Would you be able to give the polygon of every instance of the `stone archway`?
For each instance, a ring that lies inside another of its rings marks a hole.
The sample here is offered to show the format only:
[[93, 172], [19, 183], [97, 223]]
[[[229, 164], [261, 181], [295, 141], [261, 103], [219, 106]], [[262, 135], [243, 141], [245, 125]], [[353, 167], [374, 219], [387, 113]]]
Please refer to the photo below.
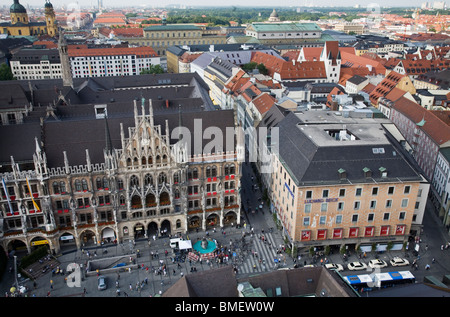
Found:
[[202, 225], [201, 218], [198, 216], [192, 216], [188, 221], [188, 230], [194, 229], [194, 230], [203, 228], [202, 227]]
[[7, 246], [7, 250], [8, 254], [13, 255], [17, 253], [24, 253], [22, 254], [28, 253], [28, 248], [27, 244], [23, 241], [18, 239], [16, 239], [8, 242]]
[[136, 239], [141, 238], [145, 236], [145, 228], [143, 224], [141, 223], [136, 223], [134, 227], [134, 238]]
[[149, 238], [158, 237], [159, 231], [157, 223], [152, 221], [152, 222], [149, 223], [147, 227], [147, 234]]
[[223, 221], [223, 225], [236, 225], [237, 223], [237, 216], [236, 212], [233, 211], [229, 211], [224, 217]]
[[216, 214], [215, 213], [208, 215], [208, 217], [206, 219], [206, 227], [215, 227], [220, 226], [220, 217]]
[[101, 238], [103, 243], [108, 243], [113, 242], [117, 240], [117, 236], [115, 230], [109, 227], [105, 228], [104, 228], [101, 233]]
[[50, 241], [43, 237], [37, 236], [39, 237], [34, 237], [30, 242], [31, 251], [33, 251], [43, 246], [47, 246], [48, 248], [52, 247], [50, 245]]
[[72, 233], [68, 232], [64, 232], [59, 238], [60, 251], [61, 250], [67, 250], [71, 249], [76, 248], [76, 240]]
[[85, 247], [97, 245], [97, 240], [96, 236], [94, 232], [88, 229], [87, 229], [80, 234], [80, 240], [82, 247]]
[[171, 234], [171, 224], [169, 220], [164, 220], [161, 224], [160, 230], [161, 236], [167, 236]]

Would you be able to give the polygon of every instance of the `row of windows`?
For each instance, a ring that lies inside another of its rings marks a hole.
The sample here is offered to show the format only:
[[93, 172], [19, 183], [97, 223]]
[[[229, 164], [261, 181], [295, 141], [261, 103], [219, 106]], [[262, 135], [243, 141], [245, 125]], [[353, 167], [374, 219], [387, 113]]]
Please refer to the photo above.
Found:
[[[410, 201], [406, 198], [401, 200], [401, 208], [407, 208]], [[323, 202], [325, 203], [321, 203], [321, 208], [319, 209], [323, 212], [329, 211], [328, 210], [328, 202]], [[358, 211], [361, 207], [361, 203], [360, 201], [357, 201], [353, 202], [353, 209]], [[369, 209], [376, 209], [377, 204], [377, 200], [371, 200], [369, 204]], [[304, 212], [307, 213], [311, 212], [312, 206], [312, 204], [305, 204], [304, 207]], [[384, 208], [392, 208], [392, 203], [394, 202], [390, 199], [389, 199], [387, 200], [386, 200]], [[344, 210], [344, 202], [338, 202], [337, 205], [337, 211], [341, 211]], [[419, 206], [420, 202], [416, 202], [415, 208], [416, 210]]]
[[[318, 198], [329, 198], [329, 193], [331, 192], [327, 189], [323, 189], [325, 190], [322, 190], [322, 196]], [[373, 187], [371, 191], [371, 196], [375, 196], [379, 194], [379, 187]], [[393, 195], [395, 191], [395, 186], [389, 186], [387, 190], [387, 194], [389, 195]], [[363, 188], [356, 188], [355, 192], [355, 196], [357, 197], [362, 196], [363, 190]], [[313, 197], [313, 190], [308, 190], [310, 191], [306, 191], [305, 198], [308, 199], [312, 199]], [[403, 189], [403, 194], [409, 194], [411, 190], [411, 186], [410, 185], [406, 185]], [[343, 188], [339, 190], [339, 197], [345, 197], [346, 195], [346, 190], [347, 189]], [[420, 196], [420, 191], [419, 189], [419, 198]]]
[[[351, 217], [351, 222], [354, 224], [358, 222], [362, 216], [362, 215], [357, 214], [353, 214]], [[309, 217], [304, 217], [303, 220], [303, 226], [307, 227], [311, 225], [311, 218]], [[335, 218], [335, 224], [339, 225], [343, 223], [343, 215], [337, 215]], [[319, 219], [319, 225], [325, 225], [327, 222], [327, 216], [320, 216]], [[367, 222], [373, 222], [375, 219], [375, 213], [371, 213], [367, 215]], [[389, 221], [391, 217], [391, 213], [387, 212], [382, 215], [383, 216], [382, 220], [385, 221]], [[398, 218], [398, 220], [402, 220], [401, 221], [405, 220], [406, 216], [406, 212], [400, 212]]]
[[[182, 32], [174, 33], [176, 32], [168, 33], [170, 32], [164, 33], [157, 33], [151, 32], [153, 33], [146, 33], [146, 38], [160, 38], [158, 37], [165, 38], [163, 37], [171, 38], [169, 37], [176, 38], [187, 37], [191, 37], [191, 32]], [[201, 36], [201, 32], [192, 32], [192, 36], [195, 37], [199, 37]], [[172, 33], [172, 37], [171, 35]]]

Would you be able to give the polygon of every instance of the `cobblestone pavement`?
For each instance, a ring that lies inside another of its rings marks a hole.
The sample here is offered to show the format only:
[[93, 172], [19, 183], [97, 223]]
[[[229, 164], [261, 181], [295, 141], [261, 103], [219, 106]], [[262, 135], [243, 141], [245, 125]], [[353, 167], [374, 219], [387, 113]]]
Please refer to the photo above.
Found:
[[[80, 285], [71, 287], [65, 279], [67, 275], [52, 275], [51, 270], [37, 274], [35, 289], [32, 281], [24, 281], [19, 278], [19, 283], [29, 288], [28, 296], [46, 297], [84, 296], [89, 297], [117, 297], [116, 281], [119, 281], [120, 297], [147, 297], [161, 294], [184, 275], [212, 269], [225, 265], [234, 265], [237, 269], [237, 277], [243, 277], [276, 269], [282, 267], [289, 268], [294, 266], [294, 260], [279, 250], [284, 243], [280, 230], [276, 229], [272, 215], [267, 206], [254, 212], [256, 206], [260, 205], [261, 192], [252, 188], [252, 172], [248, 167], [244, 169], [243, 196], [243, 205], [245, 209], [252, 208], [252, 212], [242, 212], [241, 228], [225, 227], [224, 232], [217, 230], [191, 232], [182, 237], [188, 238], [194, 243], [206, 236], [217, 241], [219, 245], [231, 250], [228, 260], [221, 264], [214, 261], [191, 262], [187, 259], [183, 262], [174, 261], [174, 254], [169, 245], [169, 238], [150, 239], [150, 246], [147, 239], [137, 240], [134, 245], [130, 240], [120, 244], [108, 244], [104, 246], [106, 254], [101, 247], [86, 248], [90, 251], [91, 259], [109, 258], [121, 255], [132, 256], [139, 250], [140, 256], [135, 260], [139, 269], [133, 269], [129, 272], [105, 273], [108, 287], [104, 290], [97, 290], [97, 275], [89, 276], [83, 275]], [[426, 210], [421, 237], [421, 246], [418, 257], [412, 255], [412, 245], [409, 252], [399, 251], [389, 251], [382, 254], [368, 253], [365, 262], [373, 258], [381, 258], [387, 262], [395, 256], [408, 257], [409, 261], [418, 260], [418, 270], [408, 267], [397, 268], [389, 266], [381, 271], [410, 270], [415, 276], [417, 282], [423, 282], [424, 276], [432, 275], [441, 280], [444, 274], [450, 274], [450, 248], [441, 250], [441, 246], [449, 242], [449, 236], [432, 210]], [[295, 259], [300, 266], [307, 264], [321, 265], [320, 259], [325, 259], [331, 263], [341, 263], [345, 268], [347, 263], [360, 260], [357, 254], [353, 253], [346, 262], [338, 252], [314, 259], [307, 253], [300, 254], [300, 258]], [[53, 266], [58, 266], [66, 272], [69, 265], [76, 263], [85, 267], [89, 259], [86, 253], [78, 249], [56, 257], [56, 262], [52, 262]], [[7, 271], [0, 285], [0, 289], [5, 295], [14, 283], [14, 274]], [[345, 269], [341, 274], [346, 275], [359, 274]], [[9, 259], [8, 267], [13, 267], [13, 260]], [[163, 266], [166, 270], [159, 274], [158, 269]], [[426, 263], [431, 265], [430, 270], [425, 270]], [[40, 270], [37, 266], [34, 270]]]

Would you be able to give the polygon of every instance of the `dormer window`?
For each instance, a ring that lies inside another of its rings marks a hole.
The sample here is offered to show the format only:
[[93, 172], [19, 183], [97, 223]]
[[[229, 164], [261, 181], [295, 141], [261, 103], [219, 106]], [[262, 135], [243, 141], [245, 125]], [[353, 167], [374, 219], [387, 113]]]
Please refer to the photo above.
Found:
[[95, 113], [96, 119], [102, 119], [106, 117], [107, 115], [107, 106], [106, 104], [104, 105], [95, 105]]
[[379, 170], [381, 174], [382, 179], [383, 178], [386, 178], [387, 176], [387, 169], [383, 167], [380, 167]]
[[371, 172], [370, 168], [366, 167], [363, 169], [364, 175], [367, 179], [368, 178], [372, 177], [372, 170]]

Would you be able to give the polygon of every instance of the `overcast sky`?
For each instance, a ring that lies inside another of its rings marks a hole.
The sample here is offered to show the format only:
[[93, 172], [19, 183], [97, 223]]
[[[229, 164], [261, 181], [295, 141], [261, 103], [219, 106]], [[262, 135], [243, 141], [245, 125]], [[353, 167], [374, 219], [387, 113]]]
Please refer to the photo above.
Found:
[[[134, 5], [138, 6], [144, 3], [151, 7], [155, 2], [160, 6], [171, 4], [178, 4], [182, 3], [188, 5], [224, 6], [233, 6], [231, 5], [241, 6], [245, 4], [247, 6], [275, 7], [288, 6], [303, 7], [307, 4], [312, 4], [320, 6], [332, 6], [338, 4], [341, 6], [353, 6], [358, 4], [364, 7], [368, 4], [375, 3], [379, 4], [381, 6], [413, 6], [420, 7], [422, 3], [427, 1], [427, 0], [399, 0], [395, 1], [389, 0], [372, 1], [356, 0], [343, 0], [339, 1], [331, 0], [323, 0], [319, 1], [315, 0], [284, 0], [280, 1], [266, 0], [248, 0], [243, 2], [242, 0], [230, 0], [226, 1], [210, 0], [190, 0], [186, 1], [178, 0], [142, 1], [136, 0], [130, 0], [126, 1], [120, 0], [103, 0], [104, 6], [122, 6], [125, 2], [129, 7]], [[88, 7], [97, 5], [97, 0], [50, 0], [55, 8], [61, 5], [75, 4], [78, 2], [80, 6], [84, 6]], [[46, 0], [18, 0], [22, 5], [39, 6], [44, 6]], [[13, 4], [13, 0], [2, 0], [2, 6], [9, 2]], [[428, 0], [431, 4], [434, 0]]]

